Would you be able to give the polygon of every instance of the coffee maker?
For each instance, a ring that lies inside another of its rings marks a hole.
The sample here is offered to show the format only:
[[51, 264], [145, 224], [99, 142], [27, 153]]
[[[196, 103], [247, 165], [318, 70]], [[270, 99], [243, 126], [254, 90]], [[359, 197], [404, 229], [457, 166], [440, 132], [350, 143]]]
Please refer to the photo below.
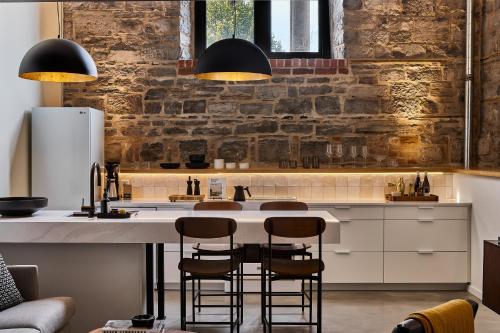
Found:
[[107, 162], [105, 167], [107, 172], [106, 181], [106, 191], [108, 195], [110, 201], [116, 201], [120, 199], [119, 189], [120, 187], [119, 180], [119, 176], [120, 166], [118, 162]]

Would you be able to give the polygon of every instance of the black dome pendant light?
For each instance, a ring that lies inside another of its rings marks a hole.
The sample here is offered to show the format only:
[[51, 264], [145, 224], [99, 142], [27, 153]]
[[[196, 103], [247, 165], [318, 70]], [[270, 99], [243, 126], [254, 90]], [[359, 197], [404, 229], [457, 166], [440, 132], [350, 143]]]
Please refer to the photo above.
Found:
[[50, 39], [45, 40], [35, 45], [24, 55], [19, 68], [19, 77], [25, 79], [50, 82], [86, 82], [96, 80], [98, 76], [96, 66], [90, 54], [80, 45], [72, 41], [61, 38], [61, 24], [59, 14], [59, 2], [57, 2], [58, 26], [58, 38]]
[[205, 50], [198, 60], [194, 73], [195, 77], [205, 80], [230, 81], [241, 81], [264, 80], [271, 78], [272, 74], [270, 64], [268, 59], [264, 52], [256, 45], [246, 40], [235, 38], [236, 24], [236, 0], [232, 1], [234, 14], [233, 23], [233, 37], [215, 42]]

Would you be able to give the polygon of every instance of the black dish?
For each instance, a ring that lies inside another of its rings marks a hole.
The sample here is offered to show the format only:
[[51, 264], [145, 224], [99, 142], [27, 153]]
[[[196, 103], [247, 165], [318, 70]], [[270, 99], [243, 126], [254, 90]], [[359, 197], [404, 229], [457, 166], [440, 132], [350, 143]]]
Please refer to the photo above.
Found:
[[133, 328], [134, 327], [149, 328], [152, 328], [154, 324], [155, 318], [153, 315], [146, 314], [144, 315], [137, 315], [135, 316], [131, 319]]
[[187, 168], [192, 169], [205, 169], [209, 167], [210, 165], [211, 164], [207, 162], [204, 162], [200, 163], [187, 163], [185, 164]]
[[189, 155], [189, 161], [192, 163], [204, 163], [205, 161], [205, 155], [203, 154], [193, 154]]
[[23, 217], [30, 216], [39, 210], [46, 207], [48, 203], [48, 199], [43, 197], [4, 197], [0, 199], [0, 214], [4, 217]]
[[109, 213], [97, 213], [96, 216], [97, 218], [106, 219], [126, 219], [131, 217], [131, 213], [129, 212], [123, 213], [115, 212], [111, 212]]
[[180, 167], [180, 163], [160, 163], [160, 167], [164, 169], [178, 169]]

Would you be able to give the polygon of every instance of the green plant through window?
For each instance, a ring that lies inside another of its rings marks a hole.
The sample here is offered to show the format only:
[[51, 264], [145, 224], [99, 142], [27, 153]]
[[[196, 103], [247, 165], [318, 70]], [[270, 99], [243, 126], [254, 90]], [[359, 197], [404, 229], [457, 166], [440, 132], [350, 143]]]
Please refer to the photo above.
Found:
[[[219, 40], [233, 37], [233, 22], [234, 18], [233, 3], [231, 0], [206, 0], [206, 45], [207, 47]], [[236, 0], [236, 26], [235, 37], [254, 42], [254, 2], [251, 0]], [[280, 41], [278, 41], [273, 34], [271, 42], [273, 52], [284, 51]]]

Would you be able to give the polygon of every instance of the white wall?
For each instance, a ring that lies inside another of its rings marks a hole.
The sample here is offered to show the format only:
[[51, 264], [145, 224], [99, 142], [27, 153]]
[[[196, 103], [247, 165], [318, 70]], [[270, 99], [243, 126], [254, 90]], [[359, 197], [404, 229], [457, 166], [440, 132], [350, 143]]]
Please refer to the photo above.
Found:
[[[29, 137], [29, 111], [34, 106], [55, 104], [58, 96], [47, 99], [43, 99], [42, 85], [36, 82], [20, 79], [17, 75], [19, 65], [23, 56], [29, 48], [38, 42], [45, 36], [53, 35], [53, 31], [57, 28], [57, 21], [53, 19], [54, 14], [48, 15], [42, 11], [52, 8], [51, 13], [55, 13], [55, 4], [21, 3], [0, 3], [0, 140], [0, 196], [17, 195], [29, 195], [30, 184]], [[53, 97], [54, 85], [43, 86], [50, 90]]]
[[500, 234], [500, 179], [488, 177], [473, 176], [461, 174], [455, 174], [453, 183], [457, 200], [464, 202], [472, 202], [471, 225], [471, 283], [469, 291], [476, 296], [481, 298], [482, 294], [482, 286], [483, 240], [495, 240]]

